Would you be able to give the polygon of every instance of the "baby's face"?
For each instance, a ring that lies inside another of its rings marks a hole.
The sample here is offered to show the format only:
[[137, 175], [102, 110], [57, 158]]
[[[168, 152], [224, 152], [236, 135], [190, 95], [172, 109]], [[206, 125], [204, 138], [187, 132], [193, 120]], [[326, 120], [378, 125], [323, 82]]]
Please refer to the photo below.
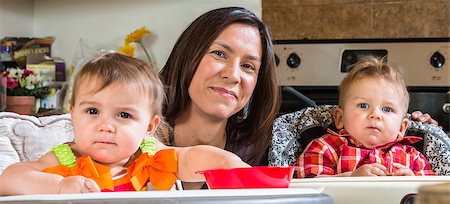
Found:
[[124, 85], [119, 83], [114, 83], [97, 92], [93, 91], [97, 84], [95, 80], [85, 80], [79, 87], [72, 110], [72, 119], [75, 135], [75, 148], [85, 155], [89, 155], [96, 161], [109, 166], [122, 165], [126, 163], [131, 155], [135, 153], [144, 138], [147, 137], [147, 132], [151, 126], [155, 119], [150, 107], [150, 100], [147, 94], [140, 93], [135, 86], [128, 84]]
[[345, 95], [345, 100], [342, 109], [342, 121], [344, 129], [352, 136], [368, 148], [372, 148], [395, 140], [403, 135], [406, 129], [408, 120], [403, 117], [406, 111], [404, 107], [404, 99], [403, 95], [395, 85], [382, 79], [364, 78], [351, 84]]

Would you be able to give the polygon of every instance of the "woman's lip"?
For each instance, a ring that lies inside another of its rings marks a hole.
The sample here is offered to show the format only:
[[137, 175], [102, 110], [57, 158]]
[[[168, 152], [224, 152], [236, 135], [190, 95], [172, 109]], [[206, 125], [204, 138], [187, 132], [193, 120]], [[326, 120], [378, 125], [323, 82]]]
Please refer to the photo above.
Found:
[[220, 93], [223, 94], [234, 97], [236, 100], [237, 98], [237, 94], [232, 91], [230, 91], [226, 89], [218, 87], [212, 87], [213, 91], [214, 89], [215, 91]]

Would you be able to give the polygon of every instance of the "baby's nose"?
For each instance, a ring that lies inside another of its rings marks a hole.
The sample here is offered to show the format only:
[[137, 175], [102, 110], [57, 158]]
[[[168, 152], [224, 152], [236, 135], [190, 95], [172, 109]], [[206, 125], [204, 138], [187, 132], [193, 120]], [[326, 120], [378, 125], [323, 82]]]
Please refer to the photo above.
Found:
[[107, 120], [103, 120], [99, 126], [99, 131], [106, 132], [114, 132], [115, 130], [114, 126], [111, 122]]

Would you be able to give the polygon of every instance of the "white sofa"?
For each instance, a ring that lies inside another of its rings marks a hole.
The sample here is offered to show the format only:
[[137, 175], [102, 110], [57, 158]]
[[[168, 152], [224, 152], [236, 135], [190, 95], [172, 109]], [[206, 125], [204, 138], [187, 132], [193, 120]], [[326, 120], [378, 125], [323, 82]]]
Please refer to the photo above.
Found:
[[71, 123], [70, 115], [68, 114], [47, 116], [48, 117], [39, 117], [29, 116], [8, 112], [0, 112], [0, 175], [6, 167], [14, 163], [22, 161], [34, 161], [46, 153], [53, 147], [58, 144], [70, 141], [73, 141], [73, 129]]

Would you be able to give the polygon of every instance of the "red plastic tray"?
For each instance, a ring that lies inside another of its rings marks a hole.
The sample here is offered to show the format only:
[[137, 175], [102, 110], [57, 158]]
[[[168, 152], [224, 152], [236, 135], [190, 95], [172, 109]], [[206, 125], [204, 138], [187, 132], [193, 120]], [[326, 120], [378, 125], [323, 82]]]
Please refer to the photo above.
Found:
[[207, 184], [210, 189], [226, 189], [249, 188], [288, 188], [290, 182], [294, 171], [300, 167], [294, 166], [281, 167], [275, 166], [257, 166], [255, 167], [244, 168], [222, 169], [216, 169], [200, 171], [196, 172], [199, 173], [204, 174]]

